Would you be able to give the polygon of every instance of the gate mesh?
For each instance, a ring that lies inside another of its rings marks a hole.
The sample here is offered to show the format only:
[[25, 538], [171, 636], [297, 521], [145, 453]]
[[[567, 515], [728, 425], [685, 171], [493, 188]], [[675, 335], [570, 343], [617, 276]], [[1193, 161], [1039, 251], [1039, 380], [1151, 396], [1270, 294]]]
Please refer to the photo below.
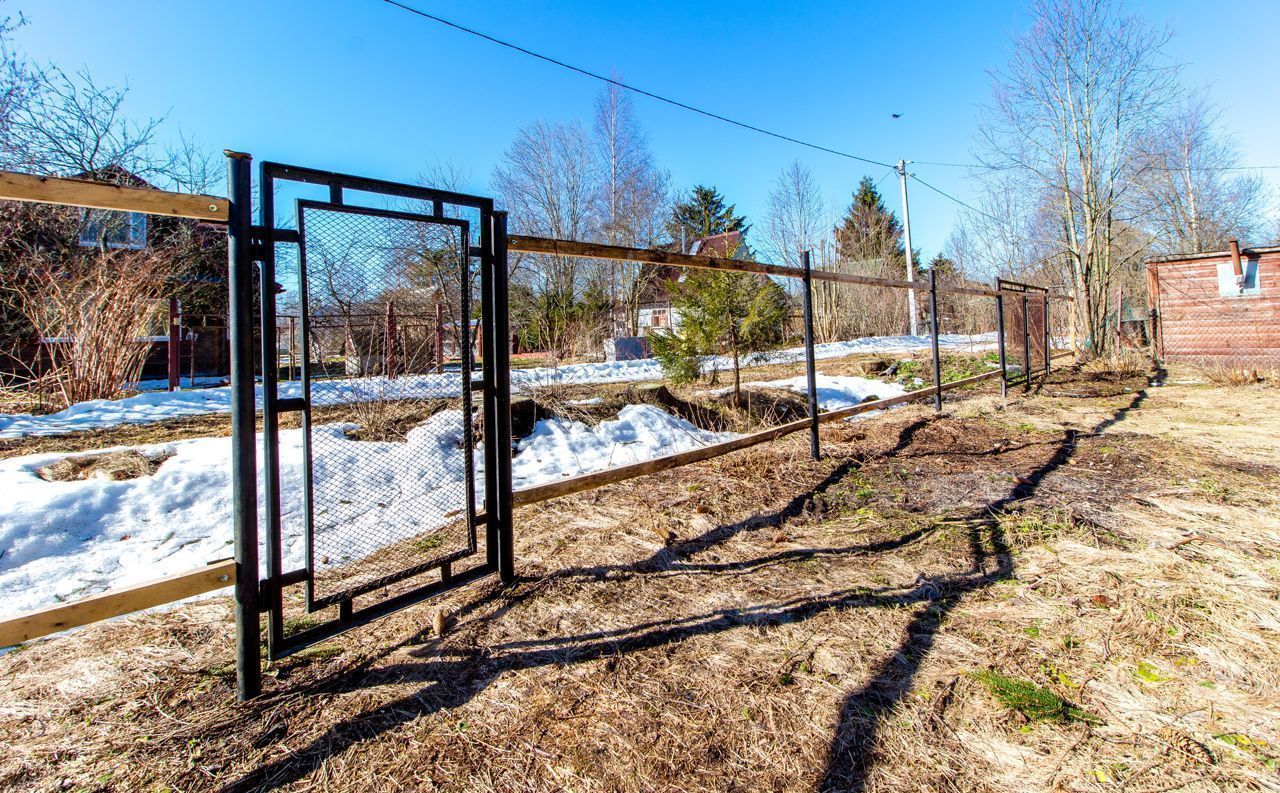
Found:
[[1050, 352], [1046, 344], [1046, 324], [1047, 320], [1045, 292], [1014, 283], [1001, 281], [1000, 288], [1005, 292], [1002, 299], [1004, 317], [1006, 373], [1009, 381], [1021, 381], [1029, 372], [1032, 378], [1045, 371], [1046, 357]]
[[311, 409], [308, 425], [310, 509], [308, 530], [313, 609], [380, 588], [475, 552], [473, 424], [469, 380], [473, 356], [470, 314], [471, 271], [465, 223], [304, 205], [299, 210], [304, 287], [305, 361]]

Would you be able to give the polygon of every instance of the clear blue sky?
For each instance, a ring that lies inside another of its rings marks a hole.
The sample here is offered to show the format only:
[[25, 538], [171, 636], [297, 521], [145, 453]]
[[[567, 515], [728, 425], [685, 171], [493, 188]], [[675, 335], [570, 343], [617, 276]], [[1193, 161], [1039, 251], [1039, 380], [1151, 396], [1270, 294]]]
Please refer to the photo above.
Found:
[[[452, 161], [469, 171], [472, 191], [488, 195], [488, 174], [520, 125], [539, 119], [588, 121], [600, 84], [374, 1], [228, 0], [213, 5], [182, 0], [8, 0], [8, 14], [20, 9], [32, 23], [18, 34], [18, 46], [30, 56], [72, 69], [86, 67], [101, 82], [130, 84], [132, 114], [168, 114], [170, 134], [180, 126], [207, 147], [246, 150], [257, 157], [409, 182], [434, 161]], [[628, 82], [759, 125], [888, 163], [899, 159], [969, 161], [978, 104], [988, 96], [987, 70], [1005, 63], [1012, 34], [1026, 27], [1025, 2], [758, 2], [685, 4], [584, 2], [524, 3], [409, 0], [410, 4], [598, 72], [619, 71]], [[1211, 85], [1250, 164], [1280, 164], [1280, 113], [1277, 109], [1273, 37], [1280, 24], [1280, 3], [1265, 0], [1146, 0], [1132, 8], [1175, 27], [1170, 54], [1185, 64], [1188, 82]], [[683, 190], [696, 183], [714, 184], [752, 220], [760, 221], [773, 178], [796, 157], [814, 169], [829, 199], [844, 202], [863, 173], [879, 179], [885, 170], [775, 141], [639, 97], [634, 101], [657, 158]], [[940, 250], [958, 207], [912, 183], [913, 242], [929, 256]], [[919, 176], [966, 200], [974, 195], [962, 169], [915, 166]], [[890, 177], [881, 184], [890, 208], [900, 209], [896, 181]]]

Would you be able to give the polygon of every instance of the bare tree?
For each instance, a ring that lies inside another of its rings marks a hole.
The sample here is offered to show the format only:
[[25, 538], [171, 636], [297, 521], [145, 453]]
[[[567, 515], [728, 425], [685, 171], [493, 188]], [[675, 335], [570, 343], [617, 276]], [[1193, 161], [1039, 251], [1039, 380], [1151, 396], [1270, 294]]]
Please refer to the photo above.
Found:
[[[512, 214], [516, 231], [561, 239], [588, 240], [598, 227], [595, 200], [599, 193], [596, 169], [589, 136], [579, 123], [553, 124], [539, 121], [520, 129], [491, 178], [493, 187]], [[574, 324], [575, 303], [582, 283], [581, 263], [574, 257], [550, 256], [531, 257], [530, 267], [520, 274], [537, 297], [539, 306], [539, 326], [537, 332], [543, 345], [558, 356], [569, 353]]]
[[[616, 85], [609, 84], [597, 98], [593, 132], [600, 183], [596, 212], [600, 220], [600, 236], [607, 244], [646, 248], [658, 244], [663, 232], [663, 223], [669, 211], [669, 175], [655, 166], [646, 135], [635, 117], [629, 94]], [[640, 297], [654, 274], [654, 268], [640, 263], [610, 261], [597, 264], [598, 275], [608, 283], [609, 302], [624, 309], [626, 333], [638, 333]]]
[[1126, 263], [1116, 244], [1129, 187], [1138, 162], [1137, 145], [1159, 117], [1175, 83], [1176, 67], [1159, 58], [1169, 33], [1123, 12], [1117, 0], [1042, 0], [1034, 6], [1032, 29], [1015, 41], [1014, 53], [1006, 70], [993, 75], [993, 99], [981, 131], [985, 166], [1021, 178], [1022, 187], [1051, 201], [1060, 249], [1075, 295], [1072, 316], [1076, 339], [1091, 339], [1095, 351], [1104, 350], [1109, 341], [1107, 316], [1113, 274]]
[[800, 251], [817, 249], [832, 226], [826, 219], [827, 211], [811, 171], [797, 160], [785, 167], [777, 176], [769, 196], [764, 232], [764, 250], [771, 260], [784, 265], [799, 266]]
[[0, 157], [5, 167], [32, 172], [62, 175], [100, 174], [111, 165], [145, 179], [163, 174], [167, 160], [155, 150], [156, 131], [164, 119], [152, 118], [139, 122], [129, 119], [123, 110], [129, 89], [99, 85], [86, 70], [70, 75], [55, 66], [49, 66], [32, 73], [28, 91], [12, 109]]
[[1150, 231], [1160, 253], [1193, 253], [1224, 249], [1230, 239], [1252, 239], [1262, 234], [1264, 206], [1268, 197], [1265, 182], [1258, 174], [1239, 173], [1240, 155], [1234, 143], [1220, 127], [1221, 111], [1213, 107], [1201, 91], [1187, 95], [1164, 117], [1158, 126], [1138, 141], [1139, 171], [1136, 178], [1135, 223]]

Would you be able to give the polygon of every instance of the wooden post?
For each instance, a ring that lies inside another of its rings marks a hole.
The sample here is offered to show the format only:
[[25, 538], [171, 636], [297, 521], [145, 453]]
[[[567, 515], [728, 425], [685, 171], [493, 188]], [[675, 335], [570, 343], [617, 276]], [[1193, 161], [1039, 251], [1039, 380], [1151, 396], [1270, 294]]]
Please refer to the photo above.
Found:
[[289, 316], [289, 364], [288, 381], [294, 380], [294, 373], [297, 366], [296, 333], [297, 317]]
[[438, 301], [435, 305], [435, 347], [436, 373], [443, 373], [444, 369], [444, 359], [442, 306]]
[[179, 304], [176, 296], [170, 296], [168, 303], [168, 312], [169, 318], [167, 360], [168, 391], [175, 391], [180, 388], [181, 368], [181, 330], [179, 320]]
[[930, 328], [932, 355], [933, 379], [935, 387], [935, 410], [941, 413], [943, 400], [941, 387], [940, 352], [940, 342], [939, 338], [940, 328], [938, 313], [938, 297], [936, 269], [930, 268], [930, 282], [929, 301], [930, 309]]

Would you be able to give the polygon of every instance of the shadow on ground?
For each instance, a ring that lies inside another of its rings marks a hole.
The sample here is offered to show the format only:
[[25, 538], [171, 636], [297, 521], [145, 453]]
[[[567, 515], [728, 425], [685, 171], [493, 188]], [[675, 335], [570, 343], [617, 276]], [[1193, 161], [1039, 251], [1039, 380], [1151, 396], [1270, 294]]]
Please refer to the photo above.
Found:
[[[420, 661], [373, 668], [377, 656], [291, 695], [348, 691], [390, 683], [421, 683], [419, 690], [335, 725], [316, 739], [222, 787], [228, 793], [276, 788], [305, 778], [330, 758], [427, 714], [463, 705], [504, 673], [556, 664], [573, 664], [633, 653], [743, 626], [802, 621], [833, 609], [920, 607], [907, 626], [905, 640], [884, 658], [866, 684], [846, 696], [818, 787], [822, 791], [861, 791], [874, 765], [876, 738], [882, 724], [912, 687], [916, 674], [932, 649], [940, 625], [966, 595], [1013, 575], [1013, 560], [1000, 530], [999, 515], [1014, 503], [1035, 495], [1045, 477], [1062, 467], [1075, 452], [1079, 431], [1066, 431], [1048, 460], [1024, 477], [1005, 495], [958, 517], [968, 527], [969, 567], [962, 572], [918, 580], [912, 587], [857, 588], [743, 608], [722, 609], [676, 619], [632, 625], [627, 628], [507, 643], [471, 650], [435, 649]], [[919, 541], [933, 529], [921, 528], [886, 541], [834, 548], [800, 549], [722, 564], [691, 564], [686, 559], [751, 528], [780, 524], [803, 513], [805, 504], [855, 471], [865, 461], [851, 460], [837, 467], [816, 488], [799, 495], [775, 512], [716, 528], [629, 565], [568, 568], [541, 579], [521, 581], [505, 592], [496, 588], [463, 607], [463, 615], [489, 604], [500, 604], [483, 619], [495, 620], [539, 591], [543, 582], [573, 577], [602, 579], [628, 576], [725, 574], [803, 558], [876, 554]], [[1085, 433], [1101, 432], [1141, 405], [1147, 393], [1139, 391], [1113, 415]], [[916, 433], [933, 419], [921, 419], [904, 427], [888, 457], [910, 446]], [[229, 732], [241, 728], [248, 713], [241, 711], [236, 721], [221, 727]], [[266, 712], [279, 704], [270, 699], [246, 707]], [[392, 649], [421, 642], [421, 634]]]

